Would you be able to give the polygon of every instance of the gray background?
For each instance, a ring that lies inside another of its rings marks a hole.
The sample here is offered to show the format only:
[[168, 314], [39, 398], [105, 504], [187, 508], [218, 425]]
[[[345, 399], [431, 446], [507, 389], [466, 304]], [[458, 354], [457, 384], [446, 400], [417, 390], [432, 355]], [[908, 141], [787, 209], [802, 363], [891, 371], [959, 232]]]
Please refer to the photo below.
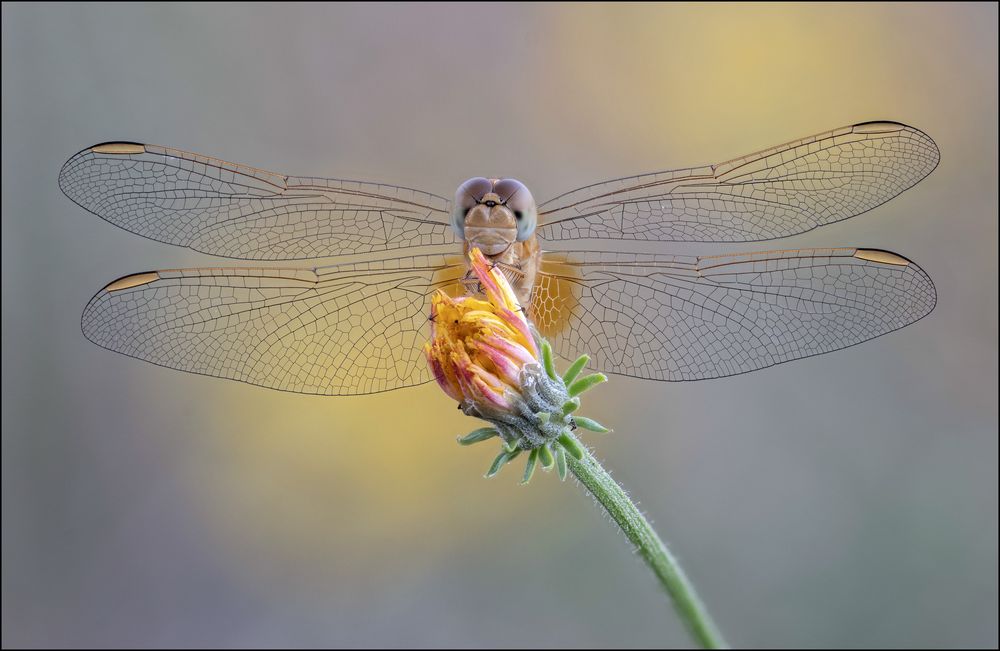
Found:
[[936, 282], [940, 301], [933, 315], [905, 330], [847, 350], [730, 379], [673, 385], [618, 378], [588, 398], [587, 413], [616, 427], [615, 434], [589, 439], [680, 556], [732, 643], [743, 646], [997, 646], [997, 5], [675, 6], [165, 6], [3, 4], [3, 645], [643, 646], [684, 645], [689, 641], [644, 568], [577, 486], [544, 475], [523, 489], [510, 471], [489, 482], [480, 477], [494, 450], [458, 448], [452, 438], [472, 427], [433, 386], [358, 398], [309, 398], [170, 371], [100, 350], [79, 332], [79, 313], [93, 292], [118, 275], [150, 269], [220, 263], [204, 256], [144, 240], [90, 216], [60, 194], [55, 179], [61, 163], [80, 148], [113, 138], [159, 143], [289, 173], [380, 180], [446, 194], [468, 176], [497, 173], [521, 177], [541, 199], [588, 182], [631, 173], [711, 162], [857, 121], [895, 118], [933, 135], [943, 152], [940, 168], [920, 185], [870, 214], [780, 242], [781, 247], [857, 245], [895, 250], [919, 262]]

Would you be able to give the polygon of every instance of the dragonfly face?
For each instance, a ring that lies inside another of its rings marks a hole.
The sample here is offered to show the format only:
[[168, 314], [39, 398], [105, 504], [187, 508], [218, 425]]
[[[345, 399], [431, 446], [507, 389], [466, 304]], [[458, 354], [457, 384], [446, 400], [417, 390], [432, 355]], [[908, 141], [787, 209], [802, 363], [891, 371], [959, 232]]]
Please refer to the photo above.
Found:
[[[60, 188], [76, 203], [110, 222], [145, 237], [215, 255], [271, 265], [148, 271], [120, 278], [101, 289], [86, 306], [81, 322], [84, 335], [103, 347], [164, 366], [289, 391], [328, 395], [357, 395], [411, 386], [431, 380], [421, 349], [426, 336], [429, 295], [439, 289], [456, 295], [470, 290], [462, 247], [479, 246], [507, 273], [533, 321], [564, 358], [587, 352], [602, 371], [661, 381], [696, 380], [738, 374], [855, 345], [910, 324], [931, 312], [937, 299], [932, 281], [915, 263], [893, 252], [861, 248], [769, 250], [733, 255], [692, 257], [629, 252], [627, 242], [753, 242], [790, 236], [866, 212], [913, 186], [932, 171], [940, 158], [936, 145], [924, 132], [895, 122], [868, 122], [829, 131], [716, 164], [643, 174], [588, 185], [537, 205], [525, 185], [511, 179], [472, 178], [460, 187], [453, 202], [431, 193], [386, 184], [286, 175], [160, 146], [118, 142], [89, 147], [70, 158], [59, 173]], [[602, 252], [571, 244], [588, 240], [605, 241]], [[540, 242], [563, 242], [559, 252], [542, 252]], [[293, 264], [323, 258], [324, 264]]]
[[530, 192], [524, 184], [514, 179], [489, 179], [477, 177], [466, 181], [457, 189], [452, 216], [452, 224], [457, 235], [473, 246], [477, 246], [488, 256], [496, 256], [517, 241], [525, 241], [534, 235], [537, 222], [537, 208]]

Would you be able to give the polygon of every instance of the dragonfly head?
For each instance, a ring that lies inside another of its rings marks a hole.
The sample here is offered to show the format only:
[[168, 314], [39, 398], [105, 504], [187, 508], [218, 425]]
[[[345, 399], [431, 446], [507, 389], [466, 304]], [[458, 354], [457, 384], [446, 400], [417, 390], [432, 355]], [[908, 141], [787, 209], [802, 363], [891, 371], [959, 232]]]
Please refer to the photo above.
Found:
[[523, 183], [514, 179], [490, 179], [477, 177], [465, 181], [457, 190], [452, 215], [452, 226], [456, 233], [471, 246], [479, 247], [487, 256], [498, 255], [509, 248], [515, 241], [525, 241], [533, 235], [537, 221], [537, 209], [531, 193]]

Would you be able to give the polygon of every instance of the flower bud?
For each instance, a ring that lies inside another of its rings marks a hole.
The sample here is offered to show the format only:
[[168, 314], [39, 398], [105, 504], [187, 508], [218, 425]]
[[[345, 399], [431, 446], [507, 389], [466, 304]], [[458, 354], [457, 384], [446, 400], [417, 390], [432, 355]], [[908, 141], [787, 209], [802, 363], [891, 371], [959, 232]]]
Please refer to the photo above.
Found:
[[[457, 402], [464, 413], [487, 421], [492, 425], [459, 439], [460, 444], [468, 445], [499, 435], [504, 447], [486, 475], [491, 477], [523, 450], [531, 452], [524, 477], [525, 483], [532, 475], [537, 460], [545, 470], [557, 466], [561, 477], [565, 476], [566, 433], [577, 426], [571, 416], [581, 404], [577, 395], [604, 378], [591, 376], [575, 381], [570, 389], [555, 371], [551, 348], [534, 331], [505, 275], [490, 263], [479, 249], [473, 248], [469, 253], [471, 266], [485, 295], [485, 300], [472, 296], [453, 298], [440, 290], [431, 297], [431, 340], [424, 348], [433, 377], [445, 393]], [[574, 363], [569, 376], [572, 381], [586, 363], [585, 357]], [[582, 451], [575, 446], [568, 452], [578, 459]]]

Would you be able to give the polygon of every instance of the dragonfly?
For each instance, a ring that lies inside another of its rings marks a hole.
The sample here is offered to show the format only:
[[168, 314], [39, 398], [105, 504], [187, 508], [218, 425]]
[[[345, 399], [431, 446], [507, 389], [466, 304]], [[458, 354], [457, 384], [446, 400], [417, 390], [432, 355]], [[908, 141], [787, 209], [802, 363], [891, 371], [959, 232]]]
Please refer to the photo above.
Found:
[[617, 250], [631, 243], [751, 243], [791, 236], [870, 211], [918, 183], [937, 167], [940, 152], [928, 134], [899, 122], [882, 121], [853, 124], [716, 164], [642, 174], [590, 184], [536, 205], [530, 190], [514, 179], [474, 178], [460, 185], [454, 200], [414, 189], [380, 183], [287, 175], [162, 146], [112, 141], [83, 149], [67, 161], [59, 173], [59, 187], [75, 204], [115, 225], [146, 238], [254, 265], [148, 271], [119, 278], [97, 292], [82, 311], [81, 326], [86, 338], [104, 348], [165, 367], [292, 392], [325, 395], [361, 395], [419, 385], [432, 379], [421, 349], [427, 333], [430, 295], [439, 289], [455, 296], [473, 292], [466, 253], [477, 245], [509, 276], [530, 318], [560, 356], [571, 359], [586, 352], [601, 371], [658, 381], [691, 381], [735, 375], [852, 346], [914, 323], [933, 310], [937, 294], [929, 275], [905, 256], [874, 248], [820, 248], [699, 256]]

